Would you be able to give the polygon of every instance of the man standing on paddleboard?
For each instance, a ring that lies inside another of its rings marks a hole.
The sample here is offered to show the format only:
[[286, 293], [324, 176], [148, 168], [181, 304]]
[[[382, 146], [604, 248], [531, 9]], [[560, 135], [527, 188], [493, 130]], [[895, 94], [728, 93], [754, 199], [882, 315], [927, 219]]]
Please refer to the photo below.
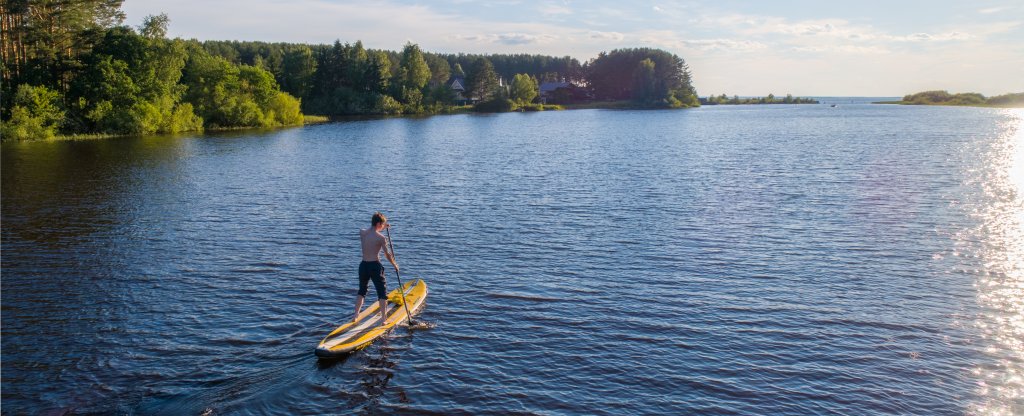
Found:
[[386, 237], [379, 232], [390, 226], [385, 216], [379, 212], [375, 212], [372, 217], [370, 228], [360, 230], [360, 236], [362, 252], [362, 261], [359, 266], [359, 287], [355, 310], [355, 316], [353, 321], [357, 320], [363, 305], [368, 289], [368, 284], [372, 279], [377, 295], [381, 314], [380, 325], [384, 325], [387, 315], [387, 306], [386, 283], [384, 268], [378, 255], [382, 251], [398, 273], [399, 268], [392, 253], [388, 250]]

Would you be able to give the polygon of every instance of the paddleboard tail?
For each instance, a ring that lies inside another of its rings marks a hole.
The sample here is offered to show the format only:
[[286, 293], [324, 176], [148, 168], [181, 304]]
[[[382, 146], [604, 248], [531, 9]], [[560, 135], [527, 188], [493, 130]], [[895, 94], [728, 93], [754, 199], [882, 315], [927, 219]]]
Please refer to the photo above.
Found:
[[[375, 302], [359, 314], [356, 320], [342, 325], [330, 333], [315, 349], [315, 355], [322, 357], [338, 357], [364, 348], [399, 324], [406, 321], [408, 317], [406, 309], [402, 304], [402, 295], [397, 288], [388, 294], [387, 315], [384, 325], [379, 325], [380, 316], [379, 309], [379, 303]], [[405, 294], [405, 300], [408, 304], [408, 311], [414, 316], [419, 313], [425, 304], [425, 299], [428, 293], [426, 284], [421, 278], [413, 281], [406, 282], [401, 289]]]

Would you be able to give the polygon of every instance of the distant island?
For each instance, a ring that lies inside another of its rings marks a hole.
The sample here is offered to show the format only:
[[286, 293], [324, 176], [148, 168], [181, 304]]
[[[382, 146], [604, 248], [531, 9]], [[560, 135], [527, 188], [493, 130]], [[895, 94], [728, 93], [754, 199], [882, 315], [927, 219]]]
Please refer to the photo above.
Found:
[[725, 94], [718, 95], [700, 99], [700, 104], [705, 105], [736, 105], [759, 104], [819, 104], [819, 101], [811, 98], [795, 97], [789, 94], [782, 98], [775, 97], [773, 93], [765, 97], [755, 97], [741, 98], [736, 95], [729, 97]]
[[521, 54], [445, 54], [425, 52], [409, 41], [401, 51], [365, 49], [362, 43], [305, 44], [168, 39], [168, 15], [147, 16], [137, 29], [124, 25], [120, 2], [80, 0], [58, 8], [30, 2], [14, 7], [0, 7], [0, 21], [6, 22], [0, 37], [0, 137], [4, 140], [41, 139], [56, 136], [95, 137], [297, 125], [316, 120], [352, 115], [438, 114], [471, 111], [533, 111], [591, 106], [609, 108], [680, 108], [700, 106], [688, 66], [681, 57], [660, 49], [632, 48], [611, 50], [581, 64], [576, 58]]
[[937, 90], [933, 91], [926, 91], [904, 96], [902, 100], [898, 101], [888, 101], [874, 102], [879, 104], [924, 105], [961, 106], [993, 107], [1006, 108], [1020, 108], [1024, 107], [1024, 93], [1011, 93], [987, 98], [983, 95], [978, 93], [963, 93], [951, 94], [944, 90]]

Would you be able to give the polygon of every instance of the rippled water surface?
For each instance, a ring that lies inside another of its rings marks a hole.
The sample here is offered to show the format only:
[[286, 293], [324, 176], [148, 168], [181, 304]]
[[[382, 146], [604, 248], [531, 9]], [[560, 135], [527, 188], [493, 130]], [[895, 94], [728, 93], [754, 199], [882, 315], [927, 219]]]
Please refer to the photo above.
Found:
[[[118, 413], [125, 414], [724, 414], [1024, 414], [1024, 112], [1019, 110], [843, 104], [709, 107], [679, 111], [576, 111], [355, 121], [276, 131], [49, 143], [5, 143], [2, 148], [2, 412], [6, 414]], [[352, 314], [359, 257], [357, 232], [377, 209], [389, 214], [403, 278], [425, 278], [432, 292], [422, 318], [432, 329], [394, 331], [389, 338], [344, 360], [318, 361], [312, 351], [319, 340]]]

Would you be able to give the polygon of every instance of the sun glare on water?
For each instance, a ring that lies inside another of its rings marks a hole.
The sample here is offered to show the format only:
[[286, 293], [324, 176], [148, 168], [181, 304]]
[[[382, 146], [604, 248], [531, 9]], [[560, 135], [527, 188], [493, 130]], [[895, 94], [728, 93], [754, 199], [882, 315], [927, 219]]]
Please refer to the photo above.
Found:
[[982, 169], [988, 172], [981, 179], [989, 202], [977, 210], [982, 220], [982, 227], [975, 236], [983, 241], [980, 249], [984, 267], [978, 280], [978, 299], [983, 312], [978, 324], [985, 341], [985, 352], [993, 360], [992, 364], [975, 370], [982, 402], [976, 409], [978, 413], [988, 415], [1007, 415], [1024, 414], [1024, 109], [1006, 110], [1007, 121], [1003, 127], [1003, 133], [988, 155], [987, 165]]

